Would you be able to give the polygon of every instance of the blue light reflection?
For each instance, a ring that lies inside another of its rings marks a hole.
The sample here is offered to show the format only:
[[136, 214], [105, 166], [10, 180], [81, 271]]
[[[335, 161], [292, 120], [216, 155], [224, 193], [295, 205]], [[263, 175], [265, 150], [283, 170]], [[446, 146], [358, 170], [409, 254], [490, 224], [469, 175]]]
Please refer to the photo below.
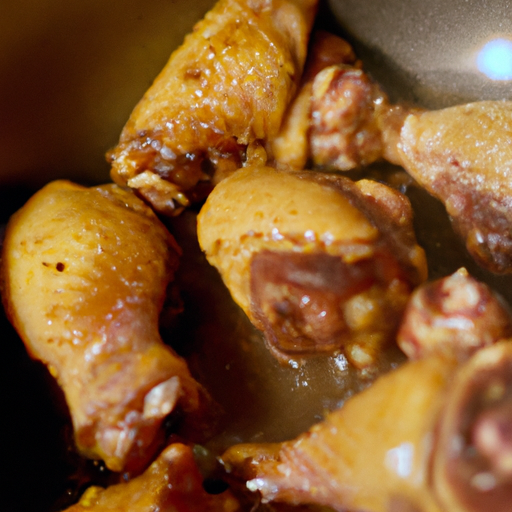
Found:
[[512, 39], [502, 38], [496, 38], [486, 43], [479, 52], [477, 58], [477, 64], [478, 70], [493, 80], [512, 80]]

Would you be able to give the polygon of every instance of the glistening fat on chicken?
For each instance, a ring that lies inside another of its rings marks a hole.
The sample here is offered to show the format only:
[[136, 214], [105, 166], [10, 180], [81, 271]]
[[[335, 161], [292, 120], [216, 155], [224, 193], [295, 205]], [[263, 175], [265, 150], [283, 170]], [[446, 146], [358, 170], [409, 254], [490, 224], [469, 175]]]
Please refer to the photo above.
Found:
[[296, 92], [306, 57], [309, 34], [315, 16], [317, 0], [220, 0], [186, 38], [182, 46], [175, 51], [160, 74], [133, 111], [121, 134], [119, 143], [109, 155], [112, 165], [112, 177], [117, 183], [134, 188], [160, 212], [171, 214], [178, 212], [192, 200], [204, 194], [200, 187], [211, 188], [210, 180], [218, 181], [246, 163], [253, 161], [266, 162], [265, 145], [277, 135], [286, 109]]
[[87, 188], [65, 181], [57, 181], [49, 184], [36, 193], [11, 219], [7, 227], [2, 256], [2, 296], [7, 314], [22, 338], [30, 355], [46, 364], [63, 389], [72, 419], [77, 447], [86, 456], [103, 459], [111, 470], [137, 470], [150, 460], [162, 439], [164, 418], [178, 408], [197, 420], [206, 402], [206, 393], [192, 377], [185, 362], [163, 343], [159, 334], [159, 315], [165, 300], [167, 288], [178, 265], [180, 250], [173, 238], [149, 207], [133, 194], [114, 185]]
[[217, 185], [202, 208], [198, 218], [198, 239], [209, 262], [218, 269], [233, 297], [252, 321], [264, 334], [268, 347], [282, 363], [315, 355], [344, 351], [351, 362], [359, 368], [369, 367], [377, 361], [381, 349], [392, 340], [412, 288], [425, 280], [427, 271], [424, 251], [417, 245], [412, 226], [412, 211], [407, 198], [394, 189], [370, 180], [353, 181], [338, 175], [308, 171], [300, 173], [280, 171], [267, 167], [245, 167]]

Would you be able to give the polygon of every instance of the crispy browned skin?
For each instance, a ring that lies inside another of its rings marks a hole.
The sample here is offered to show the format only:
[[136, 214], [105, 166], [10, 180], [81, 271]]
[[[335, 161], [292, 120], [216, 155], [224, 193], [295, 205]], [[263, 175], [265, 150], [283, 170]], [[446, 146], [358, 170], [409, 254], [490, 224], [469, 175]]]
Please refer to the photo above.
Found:
[[332, 353], [343, 349], [354, 364], [361, 368], [374, 364], [382, 346], [393, 336], [411, 290], [426, 278], [426, 265], [423, 251], [416, 243], [412, 227], [412, 211], [407, 199], [400, 193], [379, 183], [366, 180], [355, 183], [344, 177], [326, 173], [277, 171], [271, 168], [246, 167], [217, 185], [198, 216], [198, 235], [200, 244], [210, 263], [219, 270], [234, 299], [257, 327], [263, 331], [269, 348], [282, 363], [310, 355]]
[[479, 264], [496, 273], [512, 273], [512, 166], [512, 102], [486, 101], [448, 108], [443, 110], [411, 115], [407, 117], [401, 133], [400, 148], [404, 167], [419, 183], [444, 203], [455, 227], [466, 242], [466, 247]]
[[471, 277], [463, 267], [450, 276], [420, 286], [413, 293], [408, 303], [397, 337], [397, 343], [410, 359], [417, 359], [436, 353], [451, 355], [462, 359], [466, 358], [477, 350], [512, 336], [512, 319], [508, 306], [485, 284]]
[[175, 213], [199, 193], [197, 185], [209, 180], [215, 170], [217, 181], [242, 165], [243, 161], [267, 160], [263, 146], [277, 135], [286, 108], [296, 91], [305, 61], [310, 28], [314, 18], [316, 0], [220, 0], [172, 55], [166, 66], [134, 110], [122, 132], [118, 146], [110, 154], [113, 180], [137, 189], [157, 210], [166, 213]]
[[178, 264], [179, 250], [173, 238], [149, 208], [131, 193], [111, 184], [88, 189], [65, 181], [56, 181], [41, 189], [11, 219], [7, 228], [2, 257], [3, 300], [9, 317], [18, 331], [31, 355], [45, 363], [62, 387], [72, 418], [77, 446], [87, 456], [104, 459], [108, 467], [117, 471], [137, 468], [151, 457], [159, 440], [163, 420], [178, 406], [189, 412], [197, 410], [201, 403], [202, 389], [192, 378], [184, 361], [162, 342], [158, 329], [159, 314], [165, 299], [167, 285], [172, 280]]
[[176, 443], [169, 446], [151, 465], [143, 474], [126, 483], [121, 483], [104, 489], [99, 487], [90, 487], [81, 498], [78, 503], [68, 508], [66, 512], [183, 512], [235, 512], [241, 510], [238, 502], [229, 491], [216, 495], [208, 494], [203, 488], [203, 479], [195, 463], [192, 449], [185, 445]]
[[372, 512], [404, 511], [419, 512], [480, 512], [484, 510], [509, 510], [512, 488], [512, 438], [510, 426], [512, 419], [512, 344], [508, 340], [480, 350], [460, 367], [454, 359], [434, 356], [404, 364], [401, 368], [381, 377], [368, 389], [350, 399], [338, 410], [328, 415], [326, 419], [292, 441], [276, 444], [248, 444], [231, 447], [222, 457], [227, 468], [234, 476], [247, 481], [247, 487], [262, 494], [264, 501], [283, 501], [287, 503], [312, 503], [330, 506], [336, 511], [361, 510]]

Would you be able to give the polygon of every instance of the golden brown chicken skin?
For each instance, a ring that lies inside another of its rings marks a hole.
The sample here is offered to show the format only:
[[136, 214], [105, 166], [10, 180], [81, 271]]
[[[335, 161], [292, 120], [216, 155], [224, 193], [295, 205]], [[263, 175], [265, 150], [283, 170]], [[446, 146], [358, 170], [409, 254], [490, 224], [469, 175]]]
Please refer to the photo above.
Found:
[[444, 203], [456, 229], [465, 241], [468, 250], [478, 263], [496, 273], [512, 273], [512, 166], [512, 103], [500, 101], [485, 101], [407, 116], [401, 132], [400, 149], [402, 163], [406, 170], [425, 188]]
[[246, 481], [250, 490], [261, 493], [263, 500], [294, 504], [311, 503], [328, 506], [337, 511], [362, 510], [369, 512], [386, 512], [390, 510], [412, 510], [419, 512], [440, 512], [428, 488], [428, 462], [431, 455], [431, 440], [455, 366], [455, 361], [433, 358], [404, 364], [400, 369], [378, 378], [371, 387], [348, 400], [341, 408], [329, 414], [324, 420], [293, 440], [274, 444], [243, 444], [229, 448], [222, 457], [227, 470], [234, 476]]
[[412, 294], [404, 314], [397, 337], [397, 344], [410, 359], [418, 359], [437, 353], [464, 359], [480, 349], [512, 336], [512, 318], [509, 306], [485, 284], [470, 276], [464, 267], [451, 275], [419, 286]]
[[91, 487], [83, 495], [78, 503], [68, 508], [65, 512], [210, 512], [236, 512], [241, 510], [237, 499], [228, 491], [215, 495], [208, 494], [203, 487], [203, 478], [195, 462], [192, 448], [180, 443], [175, 443], [166, 448], [144, 473], [128, 482], [116, 484], [105, 489], [98, 487]]
[[394, 334], [411, 290], [427, 277], [424, 251], [417, 245], [412, 228], [412, 212], [407, 199], [397, 191], [376, 182], [365, 180], [355, 183], [345, 177], [309, 171], [303, 173], [279, 171], [266, 167], [246, 167], [218, 184], [201, 210], [198, 220], [198, 239], [209, 262], [218, 269], [233, 297], [257, 327], [262, 330], [270, 350], [283, 363], [317, 354], [330, 354], [343, 350], [356, 367], [365, 368], [375, 363], [381, 349]]
[[454, 359], [435, 356], [407, 363], [398, 369], [379, 378], [371, 387], [349, 399], [340, 409], [328, 415], [326, 419], [292, 441], [275, 444], [248, 444], [231, 447], [222, 457], [227, 469], [240, 479], [247, 480], [248, 489], [261, 493], [263, 500], [326, 505], [337, 511], [360, 510], [371, 512], [405, 511], [424, 512], [475, 512], [485, 510], [509, 510], [512, 486], [510, 422], [512, 418], [511, 396], [512, 344], [508, 341], [482, 349], [459, 367]]
[[316, 8], [316, 0], [220, 0], [171, 56], [170, 60], [134, 110], [122, 132], [119, 143], [110, 154], [113, 181], [133, 187], [160, 212], [171, 214], [178, 211], [201, 193], [201, 186], [207, 184], [214, 172], [214, 182], [250, 161], [266, 161], [265, 144], [277, 135], [286, 107], [295, 94], [305, 61], [309, 34]]
[[185, 362], [163, 343], [159, 334], [159, 317], [166, 295], [166, 287], [172, 281], [177, 265], [180, 251], [173, 238], [151, 210], [131, 192], [114, 185], [85, 188], [66, 181], [57, 181], [46, 186], [34, 195], [11, 219], [7, 227], [2, 256], [2, 295], [8, 316], [18, 331], [32, 357], [46, 364], [63, 389], [73, 423], [77, 448], [88, 457], [104, 459], [109, 468], [116, 471], [137, 469], [149, 460], [161, 439], [163, 420], [177, 407], [191, 414], [203, 407], [203, 390], [191, 376]]

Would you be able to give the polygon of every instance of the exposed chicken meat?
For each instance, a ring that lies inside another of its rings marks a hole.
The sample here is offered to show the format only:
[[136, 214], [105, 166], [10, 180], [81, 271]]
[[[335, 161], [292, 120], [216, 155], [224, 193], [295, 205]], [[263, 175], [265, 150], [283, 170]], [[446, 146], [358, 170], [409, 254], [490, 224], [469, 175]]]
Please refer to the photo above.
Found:
[[450, 276], [420, 286], [413, 293], [406, 309], [397, 338], [397, 343], [410, 359], [418, 359], [434, 353], [438, 353], [463, 359], [479, 349], [511, 336], [512, 332], [512, 317], [508, 306], [485, 284], [471, 277], [463, 267]]
[[200, 244], [211, 264], [217, 267], [233, 297], [257, 327], [263, 331], [270, 349], [283, 362], [313, 354], [330, 353], [343, 349], [351, 361], [360, 368], [373, 365], [381, 349], [393, 336], [411, 290], [426, 278], [426, 265], [423, 251], [416, 243], [412, 227], [412, 213], [407, 199], [395, 190], [375, 182], [365, 180], [355, 183], [344, 177], [308, 171], [302, 173], [278, 171], [270, 168], [248, 168], [239, 171], [216, 187], [201, 210], [198, 220], [198, 235]]

